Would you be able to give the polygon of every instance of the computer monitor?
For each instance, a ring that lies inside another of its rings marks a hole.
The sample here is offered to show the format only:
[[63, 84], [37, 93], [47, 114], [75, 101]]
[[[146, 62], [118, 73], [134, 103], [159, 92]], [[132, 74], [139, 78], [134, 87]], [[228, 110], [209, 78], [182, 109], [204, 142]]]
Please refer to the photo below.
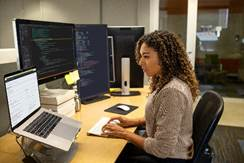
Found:
[[75, 25], [76, 43], [76, 56], [78, 64], [78, 68], [80, 79], [78, 82], [78, 92], [80, 99], [82, 103], [88, 103], [100, 100], [109, 97], [103, 95], [109, 92], [109, 64], [108, 55], [107, 32], [107, 25], [101, 24], [95, 24], [85, 25], [79, 24], [81, 25]]
[[[110, 87], [117, 88], [121, 88], [121, 75], [122, 77], [121, 62], [122, 58], [129, 58], [130, 60], [130, 68], [129, 72], [130, 72], [129, 76], [130, 80], [130, 87], [133, 88], [138, 88], [143, 87], [143, 82], [144, 74], [140, 66], [136, 63], [135, 56], [135, 51], [136, 43], [140, 37], [144, 35], [144, 27], [140, 26], [108, 26], [108, 35], [113, 39], [108, 39], [108, 43], [112, 45], [108, 47], [113, 47], [114, 59], [114, 63], [111, 56], [110, 59], [110, 64], [113, 64], [109, 67], [113, 67], [115, 69], [111, 70], [115, 73], [115, 79], [114, 79], [110, 77]], [[111, 51], [113, 50], [108, 50]]]
[[51, 81], [64, 76], [65, 74], [78, 68], [75, 59], [75, 40], [74, 25], [72, 24], [53, 22], [40, 21], [20, 19], [16, 19], [13, 23], [14, 32], [15, 40], [15, 46], [18, 51], [18, 59], [17, 63], [19, 69], [23, 69], [34, 66], [37, 68], [38, 78], [39, 85], [40, 84]]

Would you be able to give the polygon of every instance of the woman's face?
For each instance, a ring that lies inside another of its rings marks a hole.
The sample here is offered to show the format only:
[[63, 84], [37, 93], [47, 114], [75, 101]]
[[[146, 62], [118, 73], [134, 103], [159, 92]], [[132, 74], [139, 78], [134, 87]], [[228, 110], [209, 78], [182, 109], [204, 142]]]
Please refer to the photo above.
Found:
[[146, 45], [148, 44], [143, 43], [140, 49], [140, 53], [141, 57], [139, 63], [139, 64], [142, 68], [145, 73], [150, 77], [154, 76], [160, 73], [161, 70], [158, 54], [154, 49], [148, 46]]

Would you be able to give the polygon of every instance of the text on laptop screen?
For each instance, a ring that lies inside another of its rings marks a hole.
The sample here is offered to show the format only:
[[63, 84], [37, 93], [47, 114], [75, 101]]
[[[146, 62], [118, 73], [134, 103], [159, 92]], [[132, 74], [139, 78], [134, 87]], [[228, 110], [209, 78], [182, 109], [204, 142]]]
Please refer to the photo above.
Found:
[[11, 124], [12, 127], [16, 127], [15, 126], [29, 115], [40, 107], [40, 102], [38, 86], [37, 77], [37, 73], [35, 72], [30, 72], [32, 73], [24, 74], [24, 75], [20, 73], [19, 75], [16, 75], [10, 78], [5, 82], [6, 88], [7, 100], [8, 100], [10, 116]]

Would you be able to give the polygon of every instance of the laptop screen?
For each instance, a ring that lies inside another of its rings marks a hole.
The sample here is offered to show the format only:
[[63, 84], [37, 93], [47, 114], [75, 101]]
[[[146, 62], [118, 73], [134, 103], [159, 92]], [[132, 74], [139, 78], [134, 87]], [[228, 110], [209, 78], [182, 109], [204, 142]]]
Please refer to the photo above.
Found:
[[25, 71], [14, 73], [5, 77], [5, 82], [6, 92], [9, 110], [11, 125], [12, 129], [13, 128], [32, 113], [37, 110], [40, 106], [40, 101], [38, 85], [36, 69], [30, 69]]

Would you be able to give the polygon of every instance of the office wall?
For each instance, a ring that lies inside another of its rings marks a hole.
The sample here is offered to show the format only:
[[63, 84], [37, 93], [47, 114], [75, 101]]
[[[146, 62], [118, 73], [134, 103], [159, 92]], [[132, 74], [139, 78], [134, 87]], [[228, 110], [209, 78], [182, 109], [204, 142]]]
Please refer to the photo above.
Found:
[[10, 48], [6, 49], [0, 49], [0, 65], [2, 64], [16, 62], [17, 58], [16, 55], [17, 57], [17, 52], [15, 48]]
[[43, 20], [57, 21], [75, 23], [80, 23], [89, 24], [100, 23], [100, 0], [88, 0], [90, 1], [84, 0], [73, 0], [69, 1], [65, 0], [40, 0], [40, 6]]
[[114, 0], [102, 0], [102, 21], [103, 23], [111, 25], [128, 26], [128, 25], [133, 26], [137, 25], [137, 8], [138, 10], [137, 4], [137, 0]]
[[4, 74], [8, 73], [9, 72], [14, 71], [17, 69], [16, 60], [16, 50], [13, 48], [9, 49], [0, 49], [0, 136], [4, 134], [8, 131], [9, 127], [9, 119], [7, 109], [7, 103], [5, 97], [5, 91], [3, 78]]
[[147, 33], [151, 30], [149, 29], [150, 27], [150, 10], [149, 5], [150, 7], [150, 1], [148, 0], [138, 0], [137, 16], [137, 25], [144, 26], [145, 28], [145, 33]]
[[31, 19], [40, 20], [53, 21], [75, 23], [91, 24], [95, 24], [102, 23], [110, 25], [140, 25], [146, 27], [146, 32], [148, 32], [149, 26], [149, 21], [150, 17], [149, 12], [150, 1], [146, 0], [88, 0], [69, 0], [71, 1], [63, 0], [0, 0], [0, 48], [13, 48], [14, 46], [12, 30], [12, 25], [11, 21], [15, 18]]
[[4, 133], [8, 132], [9, 126], [9, 118], [7, 110], [7, 105], [5, 91], [3, 78], [4, 74], [5, 74], [11, 71], [15, 71], [17, 67], [16, 68], [16, 63], [12, 62], [13, 63], [8, 63], [0, 64], [0, 136], [6, 134]]
[[0, 41], [0, 48], [12, 48], [14, 47], [12, 31], [12, 26], [11, 22], [14, 18], [33, 19], [38, 20], [55, 21], [62, 22], [81, 23], [85, 23], [89, 24], [100, 23], [100, 0], [88, 0], [90, 1], [82, 0], [74, 0], [70, 1], [64, 0], [0, 0]]
[[[27, 13], [27, 8], [28, 10], [29, 6], [32, 6], [33, 10], [29, 11], [33, 13], [28, 15], [30, 15], [31, 15], [31, 18], [35, 18], [38, 13], [38, 8], [34, 7], [37, 6], [37, 1], [33, 1], [29, 0], [29, 2], [26, 0], [13, 0], [9, 1], [5, 0], [0, 0], [0, 37], [0, 48], [12, 48], [14, 47], [12, 35], [12, 29], [11, 22], [12, 18], [17, 17], [23, 17], [28, 14]], [[35, 11], [35, 13], [33, 12], [32, 11]]]

